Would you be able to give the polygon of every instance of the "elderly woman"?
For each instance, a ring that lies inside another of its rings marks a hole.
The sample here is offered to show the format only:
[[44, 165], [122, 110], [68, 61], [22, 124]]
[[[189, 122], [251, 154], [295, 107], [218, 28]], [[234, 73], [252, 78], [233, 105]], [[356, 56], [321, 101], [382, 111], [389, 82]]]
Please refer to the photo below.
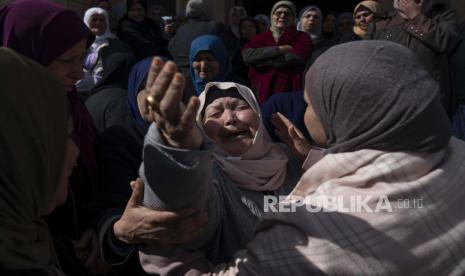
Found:
[[319, 38], [320, 39], [321, 34], [322, 30], [322, 26], [321, 21], [323, 16], [320, 8], [316, 6], [305, 6], [299, 13], [298, 17], [297, 30], [299, 30], [307, 33], [311, 36], [314, 46]]
[[216, 22], [213, 18], [213, 12], [210, 1], [202, 0], [191, 0], [187, 3], [186, 8], [187, 22], [180, 26], [175, 35], [169, 40], [169, 50], [176, 64], [181, 72], [187, 77], [189, 74], [189, 66], [190, 68], [189, 57], [190, 47], [193, 41], [199, 36], [208, 34], [219, 36], [228, 50], [228, 57], [231, 57], [238, 48], [238, 43], [236, 38], [229, 32], [224, 24], [220, 22]]
[[2, 100], [0, 106], [3, 114], [0, 118], [1, 147], [0, 152], [0, 165], [1, 169], [0, 188], [0, 269], [0, 275], [64, 275], [57, 260], [53, 243], [46, 223], [42, 217], [48, 214], [66, 201], [69, 176], [75, 166], [78, 153], [78, 149], [70, 137], [73, 127], [69, 116], [66, 93], [63, 87], [46, 68], [6, 48], [0, 48], [0, 81], [2, 85]]
[[297, 91], [302, 89], [302, 74], [313, 47], [311, 39], [306, 33], [296, 30], [294, 23], [296, 14], [296, 9], [293, 3], [289, 1], [279, 1], [273, 7], [271, 13], [272, 20], [270, 30], [262, 34], [255, 36], [249, 43], [244, 46], [242, 54], [246, 64], [250, 66], [249, 73], [249, 79], [252, 85], [253, 90], [258, 93], [258, 101], [262, 103], [275, 93], [293, 91]]
[[[217, 81], [230, 81], [242, 83], [240, 79], [231, 73], [227, 50], [223, 42], [219, 37], [212, 35], [204, 35], [198, 37], [192, 42], [189, 55], [190, 69], [190, 75], [195, 92], [194, 94], [186, 89], [186, 91], [183, 96], [185, 102], [187, 103], [190, 97], [194, 95], [200, 95], [208, 82]], [[186, 87], [190, 89], [190, 85]]]
[[[91, 225], [91, 210], [90, 205], [97, 183], [97, 164], [93, 150], [98, 138], [98, 135], [88, 111], [80, 100], [74, 84], [83, 77], [82, 59], [88, 46], [93, 43], [93, 35], [76, 13], [58, 4], [43, 0], [23, 0], [9, 3], [0, 10], [0, 22], [2, 38], [2, 46], [8, 47], [46, 67], [64, 87], [69, 100], [70, 111], [74, 126], [72, 137], [79, 149], [78, 164], [70, 178], [70, 196], [65, 204], [57, 209], [47, 218], [51, 231], [55, 238], [61, 239], [58, 250], [62, 250], [58, 255], [61, 259], [68, 255], [73, 256], [75, 251], [69, 240], [80, 240], [79, 246], [86, 247], [85, 251], [90, 250], [93, 254], [83, 254], [83, 259], [89, 266], [97, 261], [98, 253], [97, 238], [90, 229]], [[66, 270], [67, 263], [62, 263], [62, 268]], [[41, 44], [43, 47], [34, 47]]]
[[[414, 54], [404, 47], [391, 42], [357, 41], [333, 47], [320, 57], [306, 75], [305, 98], [308, 104], [304, 119], [314, 140], [327, 148], [327, 154], [305, 173], [287, 200], [279, 205], [259, 223], [257, 234], [244, 250], [237, 253], [234, 261], [213, 268], [199, 254], [177, 251], [174, 259], [160, 251], [149, 257], [152, 263], [162, 262], [166, 266], [171, 265], [173, 274], [189, 271], [190, 276], [210, 272], [220, 275], [262, 275], [421, 275], [429, 274], [461, 275], [465, 273], [463, 262], [465, 235], [465, 216], [463, 212], [465, 191], [463, 183], [465, 150], [464, 142], [451, 137], [449, 120], [440, 103], [438, 85], [418, 62]], [[374, 71], [378, 72], [370, 78], [364, 77]]]
[[[291, 191], [301, 172], [301, 165], [285, 146], [272, 143], [261, 121], [259, 106], [251, 90], [239, 84], [211, 82], [206, 87], [199, 100], [194, 96], [186, 107], [180, 105], [179, 101], [182, 91], [183, 79], [172, 62], [164, 64], [155, 58], [152, 68], [153, 73], [148, 80], [153, 113], [156, 123], [151, 126], [145, 140], [143, 164], [141, 166], [140, 173], [145, 182], [144, 205], [150, 208], [172, 210], [188, 207], [203, 211], [208, 214], [208, 222], [197, 238], [190, 242], [179, 244], [180, 248], [201, 249], [212, 262], [216, 263], [229, 260], [235, 251], [244, 247], [253, 234], [253, 230], [258, 219], [263, 213], [264, 195], [285, 195]], [[141, 247], [144, 253], [148, 253], [157, 248], [149, 245]], [[172, 83], [166, 92], [162, 90], [168, 82]]]
[[89, 48], [84, 58], [84, 78], [77, 82], [76, 86], [78, 91], [82, 93], [88, 93], [98, 84], [102, 81], [105, 71], [104, 64], [108, 63], [107, 59], [112, 55], [116, 53], [126, 53], [129, 57], [133, 55], [131, 48], [126, 44], [120, 41], [115, 35], [111, 33], [109, 26], [109, 17], [108, 12], [101, 8], [95, 7], [87, 10], [84, 16], [84, 22], [96, 37], [95, 40]]
[[310, 58], [307, 63], [307, 68], [325, 51], [330, 47], [334, 45], [332, 41], [326, 38], [322, 34], [322, 21], [323, 15], [319, 7], [315, 6], [307, 6], [302, 9], [299, 14], [297, 28], [299, 30], [305, 32], [309, 34], [312, 40], [313, 45], [313, 49]]

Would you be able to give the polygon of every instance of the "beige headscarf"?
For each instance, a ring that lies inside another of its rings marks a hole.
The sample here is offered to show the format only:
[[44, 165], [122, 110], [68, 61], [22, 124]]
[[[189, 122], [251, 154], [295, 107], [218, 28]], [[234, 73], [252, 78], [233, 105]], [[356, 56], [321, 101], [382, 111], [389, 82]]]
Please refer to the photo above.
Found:
[[[355, 8], [353, 13], [354, 19], [356, 14], [361, 7], [365, 7], [366, 8], [372, 12], [375, 18], [383, 17], [384, 15], [381, 7], [378, 2], [371, 0], [366, 0], [368, 1], [363, 1], [358, 4]], [[368, 33], [369, 32], [364, 30], [359, 27], [360, 26], [354, 25], [353, 30], [356, 35], [362, 38], [366, 37]]]
[[0, 119], [0, 267], [10, 270], [25, 269], [35, 269], [40, 270], [49, 275], [57, 275], [58, 265], [46, 223], [41, 217], [48, 213], [53, 197], [55, 198], [64, 160], [67, 131], [68, 111], [67, 94], [60, 83], [42, 66], [6, 48], [0, 48], [0, 82], [2, 86], [2, 99], [0, 103], [1, 114]]
[[[284, 31], [287, 27], [291, 26], [294, 22], [297, 12], [295, 5], [292, 2], [288, 1], [279, 1], [273, 5], [270, 16], [271, 24], [270, 30], [272, 33], [275, 40], [277, 42], [280, 36]], [[293, 15], [294, 18], [290, 20], [290, 24], [284, 28], [277, 28], [274, 23], [273, 16], [274, 12], [280, 7], [282, 7], [282, 6], [286, 7], [290, 10]]]
[[240, 157], [232, 157], [220, 148], [216, 147], [214, 157], [218, 162], [223, 170], [233, 181], [238, 186], [242, 189], [257, 191], [272, 191], [277, 189], [284, 183], [286, 175], [288, 158], [280, 147], [272, 142], [263, 124], [259, 105], [252, 91], [245, 86], [231, 82], [211, 82], [207, 84], [205, 89], [199, 97], [201, 103], [197, 117], [197, 121], [201, 129], [203, 130], [202, 114], [201, 109], [203, 111], [207, 93], [212, 86], [224, 90], [231, 88], [236, 88], [252, 109], [256, 112], [259, 117], [259, 126], [251, 148], [244, 154]]

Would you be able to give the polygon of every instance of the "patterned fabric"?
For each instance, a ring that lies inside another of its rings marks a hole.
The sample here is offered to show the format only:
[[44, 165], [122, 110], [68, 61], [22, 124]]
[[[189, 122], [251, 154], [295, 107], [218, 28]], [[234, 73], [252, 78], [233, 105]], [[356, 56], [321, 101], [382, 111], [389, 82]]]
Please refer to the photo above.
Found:
[[[342, 208], [350, 207], [351, 196], [358, 196], [370, 208], [375, 211], [379, 196], [387, 198], [392, 210], [372, 213], [363, 208], [358, 212], [309, 212], [316, 206], [302, 205], [292, 213], [268, 213], [259, 224], [255, 237], [248, 245], [246, 250], [236, 253], [234, 261], [214, 268], [201, 254], [184, 252], [179, 249], [174, 250], [160, 249], [159, 256], [152, 255], [143, 261], [161, 264], [173, 274], [202, 275], [208, 271], [208, 275], [393, 275], [465, 275], [465, 216], [464, 210], [465, 182], [465, 143], [453, 137], [447, 149], [434, 153], [413, 154], [408, 152], [387, 152], [372, 150], [363, 150], [347, 153], [328, 154], [304, 174], [291, 196], [307, 196], [309, 200], [324, 196], [342, 197]], [[280, 204], [285, 206], [289, 201]]]

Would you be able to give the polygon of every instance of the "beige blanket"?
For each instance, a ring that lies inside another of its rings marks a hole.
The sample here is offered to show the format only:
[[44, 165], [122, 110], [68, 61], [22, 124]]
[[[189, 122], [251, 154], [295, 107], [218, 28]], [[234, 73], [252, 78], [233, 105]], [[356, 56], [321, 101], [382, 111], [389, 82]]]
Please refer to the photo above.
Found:
[[[452, 138], [448, 149], [432, 154], [418, 154], [401, 152], [389, 153], [372, 150], [363, 150], [350, 153], [328, 154], [305, 173], [291, 196], [306, 198], [309, 204], [291, 204], [292, 200], [281, 204], [281, 213], [270, 213], [260, 223], [254, 240], [250, 242], [246, 250], [237, 253], [234, 262], [215, 267], [208, 263], [200, 254], [188, 253], [177, 250], [154, 252], [154, 255], [142, 255], [141, 261], [154, 267], [162, 265], [162, 273], [197, 275], [203, 273], [223, 275], [314, 275], [322, 274], [337, 275], [465, 275], [465, 142]], [[336, 198], [338, 212], [327, 212], [335, 203], [328, 204], [327, 198]], [[289, 212], [294, 206], [296, 212]]]

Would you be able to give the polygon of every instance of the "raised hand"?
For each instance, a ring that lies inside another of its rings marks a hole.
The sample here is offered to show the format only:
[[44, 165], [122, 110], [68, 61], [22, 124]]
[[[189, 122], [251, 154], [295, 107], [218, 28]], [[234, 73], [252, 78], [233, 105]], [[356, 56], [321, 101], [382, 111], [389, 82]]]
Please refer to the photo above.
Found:
[[278, 112], [279, 113], [272, 114], [271, 121], [276, 128], [275, 133], [289, 148], [299, 160], [304, 161], [312, 147], [303, 134], [297, 129], [293, 123], [282, 114]]
[[113, 230], [115, 235], [119, 240], [128, 244], [179, 244], [188, 242], [194, 239], [205, 229], [208, 218], [205, 213], [201, 213], [191, 209], [184, 209], [176, 211], [158, 211], [147, 208], [142, 205], [144, 183], [139, 179], [131, 182], [131, 187], [133, 191], [122, 216], [113, 226]]
[[410, 19], [412, 19], [416, 17], [421, 11], [424, 0], [398, 0], [398, 7], [400, 11], [404, 14]]
[[180, 148], [194, 150], [199, 149], [203, 141], [200, 130], [196, 124], [196, 114], [200, 104], [198, 97], [192, 97], [186, 107], [182, 102], [182, 98], [185, 84], [185, 78], [181, 73], [177, 73], [177, 67], [173, 62], [169, 61], [165, 63], [160, 58], [156, 57], [153, 61], [149, 72], [145, 92], [147, 96], [147, 100], [151, 115], [161, 131], [166, 141], [170, 146]]

